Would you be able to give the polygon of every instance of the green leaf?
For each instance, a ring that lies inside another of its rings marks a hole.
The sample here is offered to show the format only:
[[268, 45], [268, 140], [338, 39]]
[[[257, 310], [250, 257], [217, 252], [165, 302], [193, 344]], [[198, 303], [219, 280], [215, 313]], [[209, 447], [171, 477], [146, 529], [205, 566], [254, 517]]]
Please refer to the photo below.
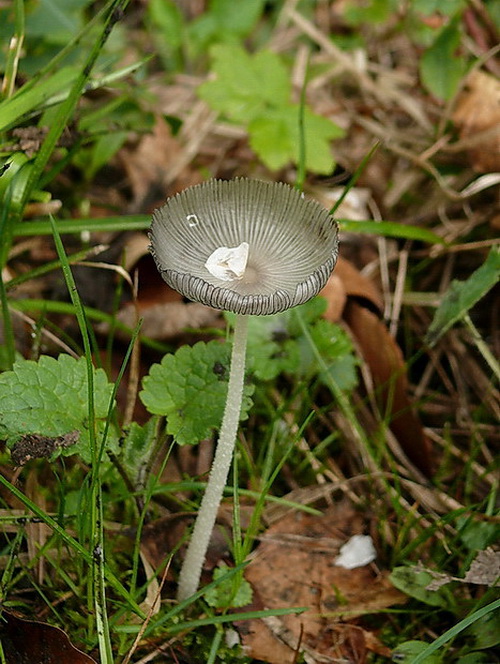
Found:
[[[277, 170], [292, 161], [295, 150], [286, 119], [283, 115], [282, 109], [255, 118], [249, 125], [250, 141], [250, 145], [254, 151], [262, 160], [267, 167], [272, 170]], [[285, 114], [287, 109], [284, 109]]]
[[0, 103], [0, 131], [3, 132], [20, 123], [24, 118], [38, 111], [43, 107], [49, 104], [54, 97], [64, 92], [66, 94], [69, 87], [77, 72], [74, 67], [64, 67], [44, 81], [39, 82], [37, 86], [31, 88], [26, 91], [22, 88], [12, 97]]
[[209, 10], [216, 20], [217, 24], [224, 30], [243, 36], [249, 33], [262, 13], [264, 0], [252, 0], [252, 2], [235, 3], [234, 0], [211, 0]]
[[344, 18], [350, 25], [373, 24], [384, 22], [398, 9], [397, 0], [369, 0], [361, 4], [355, 0], [345, 3], [344, 14]]
[[[300, 364], [300, 355], [298, 346], [295, 340], [291, 338], [288, 327], [290, 319], [286, 312], [268, 316], [253, 316], [248, 319], [248, 331], [247, 366], [249, 371], [258, 379], [264, 381], [272, 380], [282, 373], [295, 373]], [[228, 319], [232, 315], [227, 315]]]
[[[404, 664], [412, 664], [416, 656], [422, 652], [427, 648], [428, 644], [424, 642], [415, 640], [412, 640], [401, 643], [392, 653], [392, 661]], [[439, 654], [432, 654], [429, 656], [424, 658], [423, 664], [440, 664], [442, 661], [442, 656]]]
[[[210, 606], [221, 609], [230, 607], [235, 608], [245, 606], [251, 603], [252, 599], [252, 588], [247, 580], [236, 575], [236, 576], [225, 580], [206, 591], [204, 597], [205, 600]], [[213, 577], [215, 582], [226, 575], [229, 569], [226, 565], [222, 565], [215, 569]]]
[[215, 42], [220, 43], [226, 42], [237, 43], [251, 32], [262, 13], [265, 0], [253, 0], [245, 2], [234, 2], [234, 0], [211, 0], [208, 9], [191, 22], [188, 28], [188, 46], [195, 56], [201, 55], [207, 49], [208, 45]]
[[156, 431], [157, 418], [150, 418], [144, 427], [132, 421], [121, 446], [121, 453], [120, 457], [123, 464], [133, 481], [136, 480], [138, 475], [148, 461], [149, 453], [153, 445]]
[[421, 652], [416, 655], [412, 664], [424, 664], [427, 656], [429, 656], [438, 650], [449, 641], [455, 638], [461, 632], [485, 616], [493, 612], [497, 612], [500, 607], [500, 598], [478, 609], [464, 618], [449, 629], [439, 636]]
[[151, 0], [146, 6], [147, 11], [154, 28], [151, 32], [157, 50], [163, 56], [163, 62], [167, 69], [172, 70], [180, 69], [182, 65], [182, 48], [185, 30], [183, 14], [177, 4], [171, 0]]
[[[356, 387], [358, 380], [356, 368], [359, 362], [353, 351], [351, 340], [347, 334], [341, 327], [323, 319], [316, 322], [310, 330], [311, 337], [327, 366], [327, 375], [319, 374], [320, 381], [325, 385], [330, 385], [328, 375], [333, 377], [340, 390], [351, 391]], [[314, 370], [317, 371], [317, 365], [315, 359], [311, 357], [314, 361]], [[303, 371], [305, 363], [300, 363]], [[310, 348], [309, 342], [306, 347]]]
[[[89, 446], [87, 368], [85, 358], [75, 359], [68, 355], [61, 354], [57, 359], [42, 355], [37, 362], [29, 360], [16, 360], [12, 370], [0, 374], [0, 402], [2, 406], [0, 414], [0, 437], [6, 438], [9, 448], [23, 436], [29, 434], [37, 434], [49, 437], [63, 436], [76, 430], [80, 434], [77, 444], [62, 450], [62, 454], [69, 455], [78, 453], [86, 463], [91, 461]], [[101, 368], [94, 371], [95, 411], [99, 435], [103, 432], [110, 402], [113, 386], [108, 381], [105, 373]], [[108, 443], [113, 444], [117, 438], [114, 429], [110, 428]]]
[[461, 37], [458, 16], [457, 20], [453, 20], [440, 33], [432, 46], [424, 52], [420, 60], [420, 73], [422, 81], [429, 91], [438, 98], [446, 101], [452, 97], [457, 89], [459, 83], [466, 71], [466, 63], [464, 59], [454, 54], [460, 43]]
[[[106, 231], [113, 232], [125, 230], [129, 231], [136, 230], [147, 230], [151, 224], [151, 219], [150, 215], [122, 215], [124, 216], [96, 218], [68, 219], [56, 221], [56, 226], [58, 231], [61, 235], [74, 233], [77, 234], [86, 231]], [[52, 233], [51, 227], [49, 221], [40, 220], [31, 222], [27, 221], [16, 225], [14, 229], [14, 236], [21, 236], [48, 235]]]
[[[179, 444], [195, 444], [208, 437], [214, 429], [221, 425], [226, 399], [230, 359], [230, 344], [222, 344], [214, 340], [208, 343], [199, 342], [193, 346], [183, 346], [174, 354], [165, 355], [160, 364], [153, 365], [148, 376], [144, 378], [142, 391], [139, 396], [150, 413], [167, 416], [167, 432], [172, 435]], [[252, 386], [245, 386], [240, 419], [245, 419], [251, 404]]]
[[[248, 370], [261, 380], [266, 381], [272, 380], [283, 373], [310, 380], [318, 376], [322, 382], [328, 385], [328, 377], [320, 372], [320, 368], [308, 341], [304, 337], [300, 326], [296, 324], [295, 312], [290, 310], [271, 316], [253, 317], [249, 318], [247, 361]], [[348, 336], [340, 327], [321, 318], [325, 308], [325, 299], [318, 297], [297, 308], [308, 324], [312, 340], [328, 368], [327, 372], [334, 377], [340, 389], [348, 391], [354, 388], [357, 383], [357, 374], [356, 369], [358, 361], [353, 351], [352, 344]], [[227, 319], [232, 320], [233, 314], [226, 314]]]
[[107, 6], [108, 12], [89, 53], [79, 67], [75, 79], [71, 84], [69, 94], [59, 107], [53, 123], [50, 127], [33, 162], [28, 179], [19, 208], [15, 215], [18, 220], [21, 218], [23, 209], [40, 178], [52, 154], [63, 131], [74, 111], [88, 81], [91, 72], [105, 44], [114, 25], [119, 19], [122, 5], [126, 4], [126, 0], [111, 0]]
[[459, 11], [465, 4], [465, 0], [414, 0], [412, 9], [415, 12], [429, 16], [437, 12], [444, 16], [451, 16]]
[[445, 294], [435, 314], [424, 341], [432, 346], [452, 325], [465, 316], [470, 309], [493, 287], [497, 284], [500, 276], [500, 248], [494, 246], [490, 251], [483, 265], [476, 270], [467, 280], [463, 281], [454, 280]]
[[486, 653], [480, 652], [472, 652], [460, 657], [457, 661], [457, 664], [491, 664], [490, 656]]
[[[257, 116], [249, 125], [250, 145], [266, 165], [272, 170], [277, 170], [291, 163], [298, 163], [300, 155], [299, 150], [300, 143], [299, 130], [299, 105], [292, 104], [278, 108], [268, 110], [266, 114]], [[319, 173], [328, 174], [333, 170], [334, 162], [330, 147], [330, 141], [343, 136], [343, 131], [328, 119], [314, 114], [307, 106], [304, 111], [304, 137], [306, 149], [306, 169]]]
[[33, 37], [40, 37], [48, 42], [65, 44], [80, 28], [83, 22], [83, 16], [81, 11], [85, 6], [90, 4], [90, 0], [40, 0], [36, 3], [34, 11], [27, 15], [26, 24], [27, 33]]
[[[239, 45], [218, 44], [212, 48], [213, 68], [217, 79], [207, 81], [198, 88], [198, 93], [209, 105], [232, 121], [246, 125], [250, 135], [250, 145], [270, 170], [277, 170], [291, 163], [298, 163], [300, 155], [299, 105], [290, 103], [291, 90], [288, 70], [278, 55], [268, 51], [261, 51], [251, 56]], [[316, 115], [307, 106], [304, 110], [304, 125], [306, 153], [306, 167], [311, 171], [327, 174], [332, 171], [334, 164], [329, 141], [343, 136], [343, 130], [326, 118]]]
[[198, 87], [198, 94], [213, 108], [235, 122], [246, 123], [263, 114], [267, 107], [278, 107], [289, 104], [291, 89], [287, 70], [278, 55], [268, 51], [261, 51], [253, 56], [237, 45], [220, 44], [213, 47], [210, 52], [213, 61], [212, 70], [217, 79], [207, 81]]
[[497, 523], [492, 523], [476, 521], [469, 517], [457, 518], [458, 531], [460, 539], [467, 548], [471, 551], [481, 551], [492, 545], [500, 540], [500, 525]]
[[443, 608], [452, 609], [454, 602], [450, 602], [451, 594], [447, 588], [443, 587], [436, 591], [427, 590], [427, 586], [433, 581], [432, 575], [428, 572], [424, 570], [418, 570], [412, 567], [406, 566], [395, 567], [390, 576], [390, 580], [397, 589], [414, 598], [429, 605]]
[[112, 158], [124, 144], [128, 136], [128, 132], [124, 131], [119, 131], [117, 132], [111, 133], [107, 136], [98, 139], [92, 149], [92, 155], [88, 171], [85, 174], [86, 178], [90, 180], [101, 168], [110, 162]]
[[474, 641], [474, 648], [481, 649], [494, 648], [500, 644], [500, 612], [492, 612], [476, 621], [468, 628], [467, 633], [473, 637]]
[[176, 3], [171, 0], [150, 0], [147, 6], [148, 13], [155, 26], [161, 30], [162, 34], [162, 41], [165, 41], [169, 50], [173, 50], [181, 47], [182, 43], [183, 19], [182, 13]]

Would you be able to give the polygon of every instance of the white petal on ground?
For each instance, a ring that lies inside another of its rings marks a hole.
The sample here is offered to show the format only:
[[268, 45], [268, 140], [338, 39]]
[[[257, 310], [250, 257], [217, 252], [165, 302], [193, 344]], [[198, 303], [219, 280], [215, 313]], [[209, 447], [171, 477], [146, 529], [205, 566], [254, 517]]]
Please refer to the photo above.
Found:
[[240, 635], [236, 630], [232, 629], [226, 629], [224, 632], [226, 647], [232, 648], [237, 645], [241, 643]]
[[371, 537], [367, 535], [353, 535], [340, 549], [340, 554], [336, 559], [334, 565], [349, 569], [353, 569], [364, 566], [376, 559], [376, 551]]

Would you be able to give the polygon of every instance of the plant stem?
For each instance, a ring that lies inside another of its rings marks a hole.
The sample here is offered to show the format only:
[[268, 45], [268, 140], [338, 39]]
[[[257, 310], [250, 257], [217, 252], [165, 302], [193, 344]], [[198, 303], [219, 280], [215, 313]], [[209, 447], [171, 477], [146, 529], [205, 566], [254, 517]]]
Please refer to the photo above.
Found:
[[239, 422], [243, 392], [248, 320], [247, 315], [238, 315], [235, 324], [227, 399], [216, 451], [205, 492], [195, 524], [184, 562], [180, 573], [177, 597], [179, 601], [186, 599], [195, 593], [198, 587], [207, 550], [231, 464]]

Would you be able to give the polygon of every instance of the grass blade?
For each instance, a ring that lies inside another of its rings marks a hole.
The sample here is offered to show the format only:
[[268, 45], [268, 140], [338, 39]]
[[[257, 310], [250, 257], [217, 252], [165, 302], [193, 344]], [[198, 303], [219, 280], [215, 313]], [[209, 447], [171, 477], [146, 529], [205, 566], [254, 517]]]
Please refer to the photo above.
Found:
[[19, 60], [21, 56], [24, 41], [25, 31], [25, 23], [24, 4], [23, 0], [15, 0], [15, 33], [10, 42], [2, 87], [2, 95], [9, 99], [13, 95]]
[[23, 193], [20, 207], [19, 218], [20, 219], [25, 206], [38, 183], [45, 167], [56, 146], [59, 139], [75, 109], [91, 73], [93, 67], [114, 25], [119, 19], [129, 0], [111, 0], [107, 6], [107, 16], [100, 34], [79, 72], [67, 98], [60, 106], [52, 124], [36, 157]]
[[349, 191], [353, 188], [369, 162], [381, 144], [377, 141], [365, 156], [345, 187], [341, 194], [339, 198], [331, 209], [329, 214], [335, 215], [336, 211], [346, 197]]
[[[151, 215], [134, 215], [124, 216], [96, 218], [80, 219], [72, 219], [55, 222], [57, 229], [60, 234], [77, 234], [85, 231], [89, 231], [93, 232], [102, 231], [110, 232], [128, 230], [147, 230], [151, 224]], [[51, 225], [49, 221], [40, 220], [36, 221], [24, 222], [16, 226], [13, 233], [17, 236], [52, 235]]]
[[[72, 549], [86, 561], [89, 565], [93, 564], [93, 558], [91, 553], [76, 539], [67, 533], [65, 529], [54, 519], [32, 501], [21, 491], [0, 474], [0, 484], [17, 499], [29, 510], [53, 531]], [[105, 577], [110, 585], [120, 598], [121, 597], [134, 612], [143, 619], [146, 617], [143, 611], [127, 591], [109, 567], [105, 565], [104, 569]]]
[[474, 612], [462, 620], [444, 633], [420, 653], [412, 660], [411, 664], [424, 664], [426, 659], [445, 644], [456, 636], [465, 629], [488, 614], [500, 608], [500, 599], [499, 599]]
[[431, 244], [447, 244], [443, 238], [429, 230], [420, 227], [401, 224], [396, 222], [382, 221], [356, 221], [344, 219], [338, 220], [341, 230], [354, 233], [369, 234], [406, 239], [425, 242]]

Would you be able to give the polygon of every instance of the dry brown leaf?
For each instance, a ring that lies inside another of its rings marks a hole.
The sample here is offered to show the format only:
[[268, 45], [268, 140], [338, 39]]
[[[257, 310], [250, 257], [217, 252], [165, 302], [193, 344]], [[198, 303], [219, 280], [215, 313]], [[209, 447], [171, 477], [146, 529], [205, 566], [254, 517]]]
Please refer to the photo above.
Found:
[[148, 583], [147, 585], [146, 598], [141, 602], [140, 607], [147, 615], [154, 615], [158, 614], [161, 608], [161, 588], [155, 574], [156, 571], [150, 563], [141, 544], [140, 552], [140, 556], [144, 571]]
[[157, 116], [152, 132], [142, 136], [138, 144], [132, 148], [126, 147], [118, 153], [129, 180], [136, 206], [146, 200], [149, 191], [152, 186], [162, 187], [166, 192], [166, 184], [164, 180], [164, 175], [171, 163], [175, 159], [179, 149], [178, 143], [171, 133], [169, 125], [162, 117]]
[[[152, 202], [156, 204], [156, 198], [160, 197], [160, 202], [166, 196], [172, 181], [169, 174], [173, 164], [178, 160], [183, 151], [182, 147], [176, 137], [173, 136], [169, 125], [162, 116], [157, 116], [152, 132], [144, 135], [136, 146], [122, 148], [118, 155], [127, 174], [133, 194], [133, 200], [132, 209], [143, 210], [144, 204], [153, 198]], [[179, 190], [202, 181], [201, 175], [195, 171], [190, 171], [186, 166], [178, 175], [178, 181], [174, 189]]]
[[389, 416], [390, 427], [405, 454], [420, 470], [428, 475], [432, 470], [431, 455], [431, 446], [420, 422], [413, 409], [408, 394], [408, 383], [406, 375], [404, 359], [400, 349], [382, 321], [375, 312], [381, 312], [383, 308], [382, 297], [373, 282], [363, 276], [351, 262], [339, 256], [335, 271], [321, 293], [327, 300], [327, 309], [324, 315], [326, 319], [336, 323], [342, 314], [358, 344], [361, 353], [370, 370], [379, 403], [380, 412], [385, 416]]
[[432, 580], [426, 587], [427, 590], [435, 591], [453, 581], [462, 583], [466, 583], [480, 585], [485, 585], [491, 587], [500, 585], [500, 551], [489, 548], [478, 553], [472, 562], [466, 574], [463, 578], [450, 575], [446, 573], [442, 573], [427, 568], [422, 565], [417, 565], [415, 570], [425, 572], [431, 576]]
[[[154, 570], [161, 569], [165, 561], [185, 534], [186, 529], [191, 519], [190, 515], [183, 513], [179, 513], [166, 516], [155, 520], [144, 526], [141, 538], [141, 554], [144, 558]], [[173, 575], [169, 572], [167, 578], [173, 579]]]
[[351, 297], [366, 303], [372, 308], [379, 312], [383, 311], [383, 301], [380, 293], [372, 281], [361, 274], [357, 268], [349, 261], [339, 256], [335, 270], [324, 288], [320, 294], [327, 299], [328, 305], [325, 313], [325, 317], [332, 322], [337, 322], [340, 318], [339, 309], [341, 314], [344, 307], [340, 307], [346, 303], [346, 297]]
[[74, 647], [65, 632], [58, 628], [44, 623], [24, 619], [4, 610], [1, 615], [0, 626], [0, 637], [6, 664], [38, 663], [51, 664], [96, 664], [95, 660]]
[[399, 347], [381, 320], [372, 312], [353, 301], [349, 301], [344, 312], [344, 317], [358, 343], [365, 360], [370, 369], [381, 414], [388, 417], [390, 429], [396, 437], [403, 451], [413, 464], [428, 476], [432, 471], [431, 444], [423, 429], [422, 424], [414, 412], [408, 393], [408, 384], [403, 356]]
[[180, 147], [177, 141], [173, 136], [169, 126], [163, 117], [157, 116], [152, 132], [146, 134], [140, 138], [138, 145], [122, 148], [118, 154], [127, 175], [133, 195], [133, 200], [137, 206], [145, 201], [153, 187], [161, 191], [167, 191], [167, 184], [164, 178], [169, 167], [180, 151]]
[[[176, 513], [155, 520], [144, 527], [141, 539], [141, 556], [156, 570], [160, 570], [167, 559], [185, 537], [186, 531], [195, 516], [191, 513]], [[226, 520], [225, 510], [220, 511], [217, 524], [212, 533], [206, 559], [204, 563], [204, 570], [208, 572], [213, 570], [219, 562], [227, 557], [229, 553], [228, 544], [230, 540], [230, 520]], [[182, 546], [180, 551], [177, 555], [182, 558], [186, 546]], [[173, 580], [173, 576], [169, 569], [167, 580]]]
[[375, 643], [380, 650], [385, 649], [374, 636], [369, 643], [357, 626], [347, 622], [362, 614], [377, 611], [393, 604], [405, 601], [405, 596], [393, 587], [385, 574], [378, 574], [369, 566], [348, 570], [335, 566], [334, 562], [341, 546], [351, 535], [362, 533], [364, 525], [362, 518], [347, 501], [330, 507], [322, 516], [292, 513], [268, 529], [263, 536], [252, 561], [245, 570], [245, 576], [254, 589], [254, 608], [308, 607], [304, 613], [247, 621], [239, 626], [245, 650], [250, 656], [275, 664], [293, 660], [294, 651], [299, 643], [306, 661], [335, 661], [335, 657], [343, 656], [347, 662], [359, 664], [365, 661], [367, 649]]
[[494, 76], [478, 70], [472, 72], [467, 79], [464, 89], [458, 99], [452, 118], [454, 122], [460, 130], [461, 139], [473, 139], [475, 135], [490, 129], [493, 132], [469, 149], [472, 167], [479, 172], [495, 172], [500, 171], [500, 83]]
[[[116, 317], [122, 323], [131, 328], [135, 327], [138, 315], [143, 319], [141, 334], [156, 340], [166, 340], [178, 336], [187, 328], [196, 328], [215, 326], [220, 317], [220, 312], [196, 302], [184, 303], [181, 295], [166, 284], [159, 276], [149, 251], [149, 241], [146, 235], [142, 233], [133, 233], [128, 235], [123, 245], [123, 250], [125, 258], [125, 268], [132, 275], [138, 274], [138, 288], [137, 303], [130, 302], [122, 306]], [[106, 333], [110, 324], [104, 323], [99, 326], [101, 333]]]
[[339, 219], [360, 220], [366, 220], [371, 216], [368, 204], [372, 196], [372, 192], [369, 188], [363, 187], [355, 187], [351, 189], [346, 193], [344, 187], [332, 187], [316, 186], [310, 190], [313, 197], [320, 201], [327, 209], [332, 209], [337, 203], [340, 198], [343, 197], [342, 201], [335, 211], [335, 217]]
[[336, 272], [331, 275], [326, 284], [320, 293], [327, 301], [327, 307], [323, 315], [328, 320], [332, 322], [337, 322], [341, 319], [342, 313], [346, 305], [347, 297], [342, 279], [341, 279]]
[[483, 551], [479, 551], [476, 557], [472, 562], [464, 578], [464, 583], [483, 584], [491, 587], [500, 585], [500, 551], [496, 551], [490, 548]]
[[[170, 339], [178, 335], [187, 328], [195, 328], [206, 327], [215, 325], [220, 313], [199, 303], [170, 302], [154, 304], [146, 308], [141, 309], [141, 315], [143, 322], [140, 333], [153, 339], [162, 340]], [[131, 328], [135, 327], [136, 315], [134, 306], [130, 304], [122, 308], [117, 315], [118, 320]]]

